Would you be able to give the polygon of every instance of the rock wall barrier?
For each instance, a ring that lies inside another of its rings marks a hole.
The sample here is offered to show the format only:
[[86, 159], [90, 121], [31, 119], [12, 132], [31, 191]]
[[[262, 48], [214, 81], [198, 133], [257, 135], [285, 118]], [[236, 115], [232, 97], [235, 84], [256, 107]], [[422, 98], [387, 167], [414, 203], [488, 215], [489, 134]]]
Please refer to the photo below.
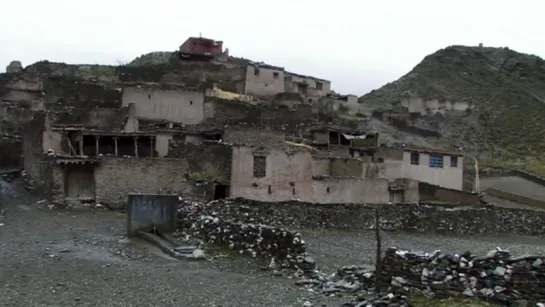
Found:
[[261, 202], [238, 198], [214, 201], [208, 204], [221, 216], [231, 220], [246, 223], [260, 223], [275, 226], [297, 228], [328, 228], [354, 230], [373, 229], [375, 224], [374, 212], [378, 207], [380, 216], [380, 228], [387, 230], [412, 231], [430, 233], [469, 235], [474, 234], [495, 234], [502, 233], [545, 236], [545, 212], [523, 209], [497, 207], [489, 205], [466, 207], [419, 203], [407, 204], [385, 204], [381, 205], [359, 204], [316, 204], [293, 201], [281, 202]]

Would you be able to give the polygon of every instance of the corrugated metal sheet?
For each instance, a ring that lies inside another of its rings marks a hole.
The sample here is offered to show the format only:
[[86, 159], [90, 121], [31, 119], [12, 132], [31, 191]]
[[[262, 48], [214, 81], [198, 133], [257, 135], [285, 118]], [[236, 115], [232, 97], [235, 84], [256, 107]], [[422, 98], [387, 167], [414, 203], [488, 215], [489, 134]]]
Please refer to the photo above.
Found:
[[176, 229], [177, 221], [177, 212], [179, 201], [178, 195], [166, 195], [144, 194], [128, 194], [127, 213], [128, 218], [127, 227], [127, 232], [130, 237], [138, 231], [150, 231], [154, 229], [164, 232], [171, 232]]

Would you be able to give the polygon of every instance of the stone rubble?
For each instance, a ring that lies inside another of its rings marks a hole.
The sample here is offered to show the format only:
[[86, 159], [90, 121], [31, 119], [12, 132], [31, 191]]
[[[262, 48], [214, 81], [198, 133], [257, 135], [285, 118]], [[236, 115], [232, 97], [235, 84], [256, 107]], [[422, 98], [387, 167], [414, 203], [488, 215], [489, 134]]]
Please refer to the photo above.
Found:
[[36, 185], [35, 181], [31, 178], [25, 170], [24, 169], [21, 173], [21, 179], [22, 177], [24, 187], [29, 191], [31, 191], [35, 190], [36, 186]]
[[229, 213], [225, 215], [226, 208], [218, 208], [217, 201], [206, 203], [185, 201], [179, 208], [179, 225], [190, 232], [192, 236], [200, 238], [207, 242], [224, 245], [240, 253], [258, 257], [271, 258], [269, 268], [273, 273], [284, 272], [287, 268], [296, 270], [295, 275], [304, 278], [297, 281], [296, 285], [306, 288], [308, 292], [330, 296], [342, 294], [353, 298], [353, 302], [347, 303], [342, 306], [412, 306], [408, 298], [398, 293], [412, 292], [439, 298], [455, 296], [474, 297], [505, 304], [519, 303], [523, 301], [534, 302], [545, 301], [545, 257], [529, 256], [514, 258], [506, 251], [498, 249], [481, 258], [466, 252], [462, 254], [413, 252], [398, 250], [394, 248], [387, 249], [383, 258], [382, 291], [388, 290], [389, 294], [381, 296], [375, 294], [375, 275], [374, 268], [367, 266], [346, 266], [341, 268], [334, 274], [328, 275], [316, 269], [316, 263], [306, 252], [305, 243], [297, 232], [292, 232], [280, 227], [273, 227], [260, 224], [261, 220], [247, 219], [243, 210], [236, 215], [228, 209]]
[[201, 239], [208, 243], [212, 243], [227, 247], [239, 253], [262, 258], [271, 258], [270, 268], [278, 274], [285, 269], [294, 269], [308, 276], [316, 275], [316, 263], [306, 252], [305, 243], [301, 238], [300, 234], [280, 227], [271, 227], [266, 225], [246, 223], [224, 219], [210, 208], [214, 208], [208, 204], [186, 201], [179, 208], [179, 225], [193, 236]]
[[[481, 298], [485, 300], [507, 305], [525, 302], [531, 302], [538, 304], [545, 302], [545, 257], [529, 256], [513, 257], [506, 251], [499, 249], [493, 250], [483, 257], [472, 255], [468, 252], [461, 254], [442, 253], [438, 250], [432, 253], [403, 251], [391, 248], [385, 252], [383, 260], [382, 289], [387, 289], [394, 293], [418, 293], [439, 298], [454, 297]], [[373, 296], [376, 281], [375, 272], [372, 268], [352, 265], [340, 268], [336, 273], [330, 276], [322, 274], [317, 278], [310, 278], [297, 281], [297, 285], [306, 287], [309, 291], [330, 295], [341, 293], [351, 294], [355, 297], [362, 297], [358, 302], [348, 306], [410, 306], [409, 301], [404, 297], [391, 294], [373, 303], [367, 302], [363, 304], [364, 298]]]

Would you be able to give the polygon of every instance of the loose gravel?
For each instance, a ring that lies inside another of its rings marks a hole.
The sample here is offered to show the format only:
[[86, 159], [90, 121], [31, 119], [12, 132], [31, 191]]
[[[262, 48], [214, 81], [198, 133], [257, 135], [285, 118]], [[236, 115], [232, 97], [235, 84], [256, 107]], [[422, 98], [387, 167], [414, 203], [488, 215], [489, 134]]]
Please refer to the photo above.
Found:
[[[172, 259], [141, 241], [126, 239], [125, 234], [126, 218], [124, 214], [106, 211], [85, 211], [75, 212], [49, 209], [46, 203], [25, 195], [14, 197], [4, 198], [5, 216], [0, 216], [0, 306], [214, 306], [302, 306], [307, 299], [316, 306], [340, 306], [341, 300], [314, 295], [296, 287], [293, 279], [255, 274], [257, 266], [248, 264], [248, 259], [229, 261], [225, 259], [213, 262], [188, 262]], [[374, 232], [302, 231], [310, 252], [320, 267], [330, 272], [342, 265], [374, 262], [375, 251]], [[545, 253], [545, 243], [538, 238], [505, 236], [493, 238], [487, 237], [458, 238], [430, 235], [420, 235], [396, 233], [383, 233], [383, 247], [395, 245], [400, 248], [428, 250], [440, 249], [455, 251], [469, 250], [485, 252], [497, 246], [508, 248], [514, 253]]]

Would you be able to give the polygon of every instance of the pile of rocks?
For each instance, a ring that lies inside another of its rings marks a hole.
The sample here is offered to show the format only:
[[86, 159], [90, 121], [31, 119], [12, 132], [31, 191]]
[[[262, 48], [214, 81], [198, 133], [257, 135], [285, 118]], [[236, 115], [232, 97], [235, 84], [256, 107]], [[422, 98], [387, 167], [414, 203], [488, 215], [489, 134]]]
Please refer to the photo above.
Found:
[[484, 257], [479, 257], [467, 252], [460, 254], [442, 253], [438, 251], [431, 253], [402, 251], [391, 248], [386, 251], [383, 263], [384, 274], [393, 286], [414, 290], [429, 292], [437, 296], [448, 296], [462, 294], [469, 297], [481, 297], [503, 303], [509, 303], [520, 299], [533, 300], [545, 300], [545, 257], [531, 256], [513, 257], [506, 251], [498, 249], [491, 251]]
[[31, 191], [35, 190], [36, 186], [35, 182], [28, 174], [24, 169], [21, 173], [21, 179], [22, 177], [24, 187], [29, 191]]
[[[442, 253], [438, 251], [432, 253], [420, 252], [409, 252], [391, 248], [386, 251], [383, 261], [383, 270], [381, 278], [381, 291], [388, 290], [395, 293], [415, 292], [438, 298], [456, 296], [477, 297], [507, 305], [523, 302], [545, 302], [545, 257], [529, 256], [513, 258], [508, 252], [500, 249], [493, 250], [483, 257], [472, 255], [468, 252], [461, 254]], [[304, 279], [297, 281], [297, 285], [306, 287], [308, 291], [330, 295], [340, 293], [349, 294], [358, 299], [356, 303], [347, 306], [410, 306], [409, 301], [404, 297], [391, 294], [380, 299], [380, 303], [374, 305], [368, 301], [362, 305], [357, 305], [364, 301], [364, 297], [376, 297], [374, 292], [376, 281], [375, 270], [369, 266], [344, 266], [334, 274], [328, 276], [320, 273], [316, 277]]]
[[197, 202], [186, 202], [179, 208], [179, 225], [189, 231], [192, 236], [200, 238], [207, 242], [225, 246], [240, 253], [258, 257], [272, 258], [270, 269], [275, 270], [286, 268], [291, 268], [299, 270], [306, 275], [314, 275], [316, 271], [316, 263], [306, 252], [305, 243], [301, 238], [300, 234], [286, 229], [259, 224], [244, 223], [223, 218], [216, 212], [212, 210], [210, 205]]

